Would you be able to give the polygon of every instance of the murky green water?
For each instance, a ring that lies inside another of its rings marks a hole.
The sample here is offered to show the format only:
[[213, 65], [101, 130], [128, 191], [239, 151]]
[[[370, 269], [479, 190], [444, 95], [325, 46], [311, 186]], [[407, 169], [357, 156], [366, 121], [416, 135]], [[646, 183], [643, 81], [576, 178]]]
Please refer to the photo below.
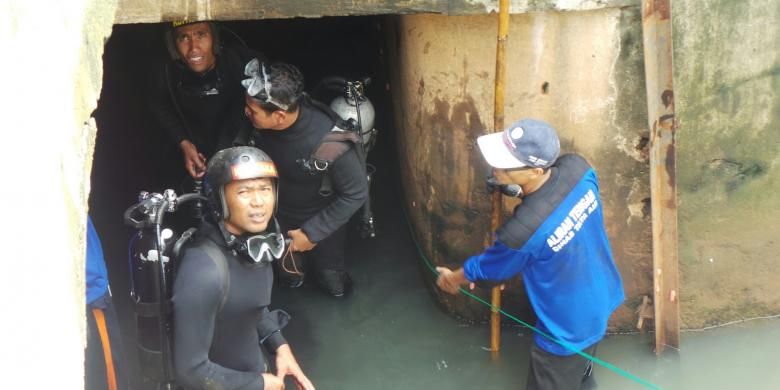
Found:
[[[528, 348], [532, 339], [530, 331], [519, 327], [505, 327], [502, 331], [502, 350], [495, 360], [486, 349], [489, 338], [488, 326], [465, 326], [442, 311], [423, 282], [421, 261], [399, 214], [385, 213], [379, 217], [380, 237], [370, 241], [356, 240], [351, 248], [350, 265], [356, 284], [355, 293], [341, 300], [324, 296], [311, 284], [295, 290], [276, 288], [273, 306], [284, 308], [294, 316], [285, 333], [304, 369], [319, 389], [523, 389], [526, 377]], [[681, 352], [668, 352], [657, 358], [651, 349], [653, 334], [609, 336], [600, 345], [596, 356], [664, 389], [780, 389], [780, 319], [753, 321], [707, 331], [682, 333]], [[648, 388], [603, 367], [597, 367], [595, 373], [600, 389], [641, 389]]]
[[[275, 288], [272, 307], [288, 310], [294, 318], [284, 331], [306, 373], [320, 390], [463, 389], [523, 389], [528, 365], [527, 356], [532, 337], [528, 329], [506, 326], [502, 331], [502, 350], [495, 360], [487, 350], [489, 331], [486, 325], [465, 326], [441, 310], [422, 277], [426, 271], [411, 239], [394, 191], [374, 191], [382, 195], [375, 199], [379, 237], [372, 240], [353, 239], [349, 249], [350, 269], [356, 284], [355, 293], [342, 299], [328, 298], [309, 283], [298, 289]], [[684, 390], [713, 389], [780, 389], [780, 319], [752, 321], [707, 331], [682, 333], [682, 350], [657, 357], [652, 353], [653, 334], [608, 336], [599, 346], [597, 356], [663, 389]], [[134, 338], [132, 313], [124, 296], [116, 295], [122, 317], [129, 368], [136, 389], [150, 388], [141, 380], [134, 354]], [[641, 389], [648, 388], [597, 365], [595, 373], [600, 389]], [[126, 251], [126, 241], [111, 244]], [[113, 273], [121, 276], [121, 268]], [[288, 389], [295, 388], [288, 380]], [[118, 283], [116, 292], [123, 289]]]

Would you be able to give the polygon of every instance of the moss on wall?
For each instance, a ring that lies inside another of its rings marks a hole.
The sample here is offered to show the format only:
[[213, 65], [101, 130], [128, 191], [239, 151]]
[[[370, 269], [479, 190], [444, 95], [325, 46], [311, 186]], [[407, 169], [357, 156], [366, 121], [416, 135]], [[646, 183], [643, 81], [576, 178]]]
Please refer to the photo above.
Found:
[[780, 101], [777, 96], [780, 85], [780, 10], [775, 0], [749, 1], [710, 0], [673, 2], [676, 107], [678, 112], [678, 176], [681, 280], [681, 314], [684, 327], [696, 327], [758, 315], [776, 314], [780, 309], [780, 241], [777, 234], [780, 217]]

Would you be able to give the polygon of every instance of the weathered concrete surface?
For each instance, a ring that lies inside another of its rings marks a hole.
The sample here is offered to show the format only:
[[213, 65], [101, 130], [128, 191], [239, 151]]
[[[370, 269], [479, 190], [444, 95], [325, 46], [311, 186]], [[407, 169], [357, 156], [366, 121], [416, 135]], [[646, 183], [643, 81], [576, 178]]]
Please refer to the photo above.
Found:
[[[611, 238], [616, 259], [624, 278], [628, 300], [613, 319], [613, 327], [628, 329], [636, 319], [632, 312], [642, 295], [652, 293], [647, 157], [642, 151], [646, 129], [641, 46], [641, 26], [638, 7], [571, 13], [548, 12], [512, 16], [507, 51], [506, 124], [525, 116], [549, 120], [560, 132], [563, 150], [581, 153], [594, 165], [600, 176], [607, 228]], [[400, 155], [406, 196], [414, 227], [427, 255], [437, 264], [455, 265], [480, 250], [489, 221], [489, 202], [484, 189], [486, 167], [474, 143], [477, 136], [492, 129], [492, 116], [496, 22], [495, 16], [458, 16], [415, 15], [401, 17], [396, 32], [400, 72], [394, 88], [399, 99], [396, 108]], [[473, 318], [484, 315], [485, 311], [456, 298], [441, 296], [458, 314]], [[522, 311], [521, 286], [514, 286], [510, 292], [504, 294], [510, 305]]]
[[[0, 325], [0, 361], [12, 363], [2, 377], [3, 388], [21, 388], [33, 378], [39, 388], [83, 388], [84, 305], [83, 236], [95, 129], [88, 119], [96, 104], [102, 78], [102, 45], [116, 16], [116, 23], [155, 22], [185, 16], [221, 19], [242, 19], [400, 12], [479, 13], [493, 11], [496, 1], [324, 2], [184, 2], [114, 1], [0, 2], [0, 40], [9, 56], [0, 62], [6, 94], [0, 109], [4, 124], [4, 190], [1, 196], [8, 228], [0, 290], [4, 297], [3, 312], [10, 320]], [[780, 63], [778, 51], [780, 13], [774, 0], [743, 2], [711, 0], [703, 2], [674, 2], [676, 95], [679, 121], [678, 182], [680, 205], [681, 297], [683, 326], [693, 327], [745, 317], [777, 313], [780, 302], [777, 229], [780, 206], [778, 171], [780, 136]], [[506, 120], [532, 115], [550, 121], [561, 131], [564, 149], [584, 154], [600, 173], [608, 228], [629, 299], [613, 320], [616, 329], [630, 326], [639, 296], [650, 293], [651, 279], [646, 155], [642, 152], [645, 120], [638, 7], [617, 8], [637, 1], [528, 1], [513, 1], [512, 13], [540, 10], [602, 9], [573, 13], [548, 12], [513, 16], [510, 30]], [[396, 38], [399, 66], [395, 90], [407, 197], [414, 224], [428, 256], [439, 264], [455, 264], [481, 248], [487, 203], [483, 188], [484, 168], [471, 140], [492, 126], [495, 16], [452, 17], [419, 15], [401, 17]], [[40, 375], [41, 358], [48, 362], [46, 375]], [[505, 296], [517, 297], [518, 285]]]
[[84, 282], [84, 243], [89, 185], [95, 130], [88, 118], [96, 105], [102, 79], [102, 41], [109, 35], [116, 5], [113, 1], [95, 0], [91, 1], [13, 1], [0, 3], [0, 40], [5, 54], [0, 64], [0, 74], [4, 75], [4, 95], [0, 109], [3, 125], [4, 152], [0, 156], [3, 168], [3, 190], [0, 196], [4, 209], [3, 270], [0, 274], [3, 320], [0, 324], [0, 360], [4, 366], [0, 388], [83, 388], [83, 350], [85, 341]]
[[695, 327], [744, 318], [778, 313], [780, 309], [780, 240], [777, 235], [780, 225], [780, 113], [780, 45], [780, 3], [774, 0], [739, 2], [723, 0], [673, 2], [675, 81], [675, 97], [678, 116], [678, 171], [681, 291], [680, 296], [683, 327]]
[[[165, 1], [133, 0], [120, 0], [115, 23], [151, 23], [184, 18], [204, 20], [251, 20], [279, 18], [390, 14], [435, 13], [454, 15], [497, 13], [498, 0], [407, 0], [403, 1], [385, 0], [366, 0], [362, 1], [342, 0], [291, 1], [287, 0], [235, 0], [231, 1], [187, 0]], [[510, 13], [517, 13], [555, 10], [562, 11], [589, 10], [612, 7], [635, 6], [639, 4], [639, 0], [512, 0], [510, 4]]]

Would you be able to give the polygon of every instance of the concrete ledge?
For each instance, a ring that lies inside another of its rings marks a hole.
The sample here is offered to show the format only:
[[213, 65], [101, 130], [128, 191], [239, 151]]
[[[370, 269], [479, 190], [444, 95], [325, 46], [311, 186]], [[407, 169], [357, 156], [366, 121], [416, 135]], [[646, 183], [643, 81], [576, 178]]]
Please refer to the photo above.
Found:
[[[405, 1], [387, 0], [363, 1], [339, 0], [307, 0], [299, 1], [277, 0], [194, 1], [182, 0], [159, 2], [145, 0], [119, 0], [115, 20], [115, 24], [144, 23], [153, 23], [185, 18], [203, 20], [245, 20], [278, 19], [300, 17], [309, 17], [394, 14], [434, 13], [453, 15], [473, 15], [497, 12], [499, 0], [409, 0]], [[510, 12], [514, 14], [541, 11], [577, 11], [630, 6], [639, 6], [639, 0], [512, 0], [510, 4]]]

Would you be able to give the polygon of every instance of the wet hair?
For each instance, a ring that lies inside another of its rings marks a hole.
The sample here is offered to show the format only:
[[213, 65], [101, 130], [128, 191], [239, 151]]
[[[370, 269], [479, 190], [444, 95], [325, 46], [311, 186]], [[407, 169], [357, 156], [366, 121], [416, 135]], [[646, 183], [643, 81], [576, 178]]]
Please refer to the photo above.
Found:
[[[304, 83], [303, 76], [299, 69], [293, 65], [285, 63], [278, 62], [266, 66], [265, 70], [268, 76], [268, 80], [271, 84], [270, 94], [273, 100], [288, 106], [285, 111], [290, 112], [294, 112], [298, 109], [299, 101], [303, 94]], [[269, 113], [284, 109], [271, 102], [264, 102], [267, 98], [265, 90], [260, 90], [256, 95], [252, 96], [262, 109]]]

